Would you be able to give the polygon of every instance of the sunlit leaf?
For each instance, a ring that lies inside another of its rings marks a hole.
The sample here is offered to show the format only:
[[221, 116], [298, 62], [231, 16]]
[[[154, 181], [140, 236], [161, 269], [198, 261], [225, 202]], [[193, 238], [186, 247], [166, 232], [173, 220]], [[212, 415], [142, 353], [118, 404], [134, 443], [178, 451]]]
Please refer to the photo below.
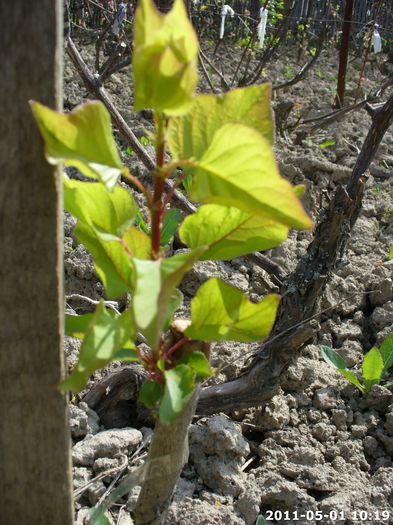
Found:
[[83, 315], [67, 315], [65, 319], [65, 335], [79, 339], [83, 339], [92, 319], [93, 314], [87, 314]]
[[121, 238], [126, 231], [130, 228], [135, 219], [137, 207], [133, 198], [126, 190], [120, 187], [116, 187], [112, 192], [108, 192], [103, 184], [77, 181], [76, 180], [64, 179], [64, 202], [65, 209], [75, 217], [79, 221], [95, 229], [98, 235], [101, 233], [111, 235], [115, 238]]
[[202, 206], [193, 214], [187, 217], [183, 222], [179, 230], [181, 240], [190, 248], [196, 248], [202, 245], [208, 245], [209, 249], [202, 255], [201, 260], [220, 260], [236, 258], [246, 254], [269, 249], [278, 245], [286, 239], [288, 232], [287, 227], [264, 218], [250, 214], [237, 208], [212, 204]]
[[164, 219], [162, 228], [161, 241], [161, 245], [165, 245], [169, 243], [172, 239], [177, 229], [181, 219], [181, 214], [180, 210], [175, 208], [168, 211]]
[[160, 407], [159, 413], [160, 421], [165, 424], [170, 424], [175, 419], [177, 415], [181, 413], [191, 396], [195, 387], [195, 372], [188, 366], [181, 364], [170, 370], [164, 372], [165, 380], [165, 386], [164, 395]]
[[174, 291], [181, 281], [185, 273], [188, 271], [203, 252], [203, 247], [196, 250], [186, 253], [161, 260], [153, 261], [145, 261], [137, 259], [133, 260], [135, 271], [135, 285], [133, 295], [133, 308], [135, 321], [137, 326], [140, 331], [146, 338], [151, 348], [157, 349], [159, 334], [168, 319], [173, 306]]
[[334, 146], [336, 143], [336, 141], [329, 139], [319, 144], [320, 149], [325, 149]]
[[296, 196], [290, 184], [280, 176], [271, 147], [261, 135], [251, 128], [238, 124], [227, 124], [217, 131], [208, 149], [201, 158], [195, 160], [194, 179], [191, 189], [191, 197], [203, 203], [213, 203], [229, 206], [233, 206], [255, 215], [278, 222], [289, 227], [293, 227], [302, 229], [311, 227], [312, 223]]
[[365, 393], [365, 389], [358, 379], [356, 375], [351, 371], [342, 369], [338, 369], [337, 371], [350, 382], [356, 387], [363, 393]]
[[93, 257], [95, 268], [104, 285], [108, 298], [117, 298], [128, 292], [132, 286], [133, 270], [131, 258], [136, 257], [142, 259], [149, 258], [151, 246], [150, 239], [142, 232], [132, 225], [137, 213], [137, 207], [131, 195], [124, 189], [117, 186], [112, 192], [108, 192], [103, 184], [83, 182], [64, 179], [64, 208], [78, 220], [75, 232], [78, 241], [83, 244]]
[[183, 295], [180, 290], [176, 289], [172, 291], [172, 293], [170, 298], [168, 302], [167, 313], [167, 317], [164, 326], [163, 330], [165, 331], [168, 330], [172, 322], [173, 317], [175, 313], [182, 304], [183, 302]]
[[365, 356], [363, 361], [362, 368], [362, 375], [365, 388], [367, 393], [370, 391], [373, 385], [380, 383], [382, 373], [384, 366], [383, 360], [381, 354], [377, 348], [373, 347]]
[[78, 106], [73, 112], [66, 114], [59, 113], [36, 102], [30, 103], [33, 113], [45, 142], [46, 157], [49, 163], [75, 167], [83, 174], [89, 177], [96, 178], [106, 185], [110, 191], [114, 188], [120, 175], [124, 169], [112, 134], [110, 116], [102, 102], [94, 101]]
[[197, 69], [198, 41], [194, 29], [188, 18], [183, 0], [175, 0], [171, 11], [165, 15], [161, 14], [156, 8], [152, 0], [141, 0], [136, 11], [134, 30], [135, 34], [133, 55], [134, 93], [134, 107], [137, 111], [146, 108], [150, 108], [168, 115], [180, 115], [189, 110], [198, 79]]
[[233, 90], [223, 95], [200, 95], [195, 98], [190, 111], [184, 116], [171, 119], [169, 127], [168, 138], [169, 146], [173, 157], [177, 159], [200, 158], [208, 148], [216, 132], [225, 124], [242, 124], [250, 127], [262, 134], [269, 144], [273, 144], [274, 136], [274, 126], [270, 101], [271, 95], [271, 85], [266, 83], [260, 86], [254, 86]]
[[266, 297], [258, 304], [251, 303], [240, 291], [218, 279], [213, 278], [204, 283], [199, 289], [191, 304], [191, 326], [185, 331], [185, 335], [191, 339], [209, 342], [220, 341], [228, 341], [251, 342], [263, 340], [267, 337], [273, 326], [279, 302], [279, 295], [270, 295]]
[[[83, 389], [93, 372], [102, 368], [115, 358], [116, 352], [125, 347], [128, 348], [130, 353], [135, 348], [134, 344], [135, 332], [132, 320], [131, 312], [127, 310], [119, 316], [112, 311], [107, 310], [103, 301], [101, 300], [96, 309], [87, 328], [80, 351], [80, 355], [78, 363], [73, 370], [71, 374], [61, 385], [62, 389], [77, 392]], [[136, 354], [134, 360], [138, 360]]]
[[393, 364], [393, 334], [390, 334], [384, 341], [381, 346], [380, 349], [380, 353], [383, 360], [384, 365], [382, 373], [382, 377], [384, 375]]
[[213, 373], [208, 360], [205, 355], [201, 352], [197, 351], [187, 352], [183, 357], [180, 362], [180, 364], [186, 364], [195, 371], [196, 376], [196, 380], [200, 381], [205, 379], [213, 375]]

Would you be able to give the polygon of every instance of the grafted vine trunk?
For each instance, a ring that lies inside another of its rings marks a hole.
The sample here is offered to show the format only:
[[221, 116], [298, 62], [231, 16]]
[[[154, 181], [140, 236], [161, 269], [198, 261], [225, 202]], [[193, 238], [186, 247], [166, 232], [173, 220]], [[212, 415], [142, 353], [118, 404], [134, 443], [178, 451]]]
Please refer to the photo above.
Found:
[[0, 320], [0, 523], [6, 525], [71, 525], [73, 521], [70, 446], [66, 398], [56, 389], [64, 374], [63, 338], [62, 197], [60, 173], [45, 162], [41, 138], [29, 108], [28, 99], [35, 99], [59, 110], [62, 102], [62, 0], [20, 0], [0, 3], [0, 53], [2, 68], [0, 91], [1, 125], [0, 144]]

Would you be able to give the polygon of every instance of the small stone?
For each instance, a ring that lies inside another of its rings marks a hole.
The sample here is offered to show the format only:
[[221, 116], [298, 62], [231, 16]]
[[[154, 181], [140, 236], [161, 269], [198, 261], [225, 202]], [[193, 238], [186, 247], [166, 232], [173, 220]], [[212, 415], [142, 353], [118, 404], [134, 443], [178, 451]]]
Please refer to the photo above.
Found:
[[124, 428], [120, 429], [114, 429], [101, 432], [93, 436], [88, 436], [83, 440], [77, 443], [72, 449], [72, 458], [75, 465], [92, 466], [96, 458], [101, 457], [108, 457], [112, 458], [122, 454], [128, 454], [135, 450], [142, 440], [142, 435], [140, 431], [132, 428]]
[[364, 397], [363, 404], [370, 409], [373, 409], [381, 413], [385, 413], [388, 407], [393, 401], [393, 394], [386, 388], [379, 385], [374, 385], [368, 395]]
[[316, 391], [315, 394], [313, 403], [315, 407], [322, 410], [326, 410], [334, 408], [337, 406], [337, 395], [334, 389], [330, 387], [322, 388]]
[[290, 413], [288, 405], [284, 396], [278, 395], [266, 403], [265, 407], [259, 411], [256, 412], [255, 417], [255, 424], [263, 429], [281, 429], [289, 423], [290, 419]]
[[389, 435], [393, 436], [393, 412], [390, 412], [386, 414], [386, 420], [384, 425]]
[[345, 430], [347, 426], [347, 412], [343, 409], [335, 409], [333, 410], [332, 411], [332, 418], [333, 422], [338, 429]]
[[393, 301], [389, 301], [382, 306], [375, 308], [371, 316], [372, 323], [378, 331], [386, 327], [392, 325], [393, 313]]
[[352, 436], [356, 438], [363, 439], [367, 434], [367, 430], [368, 430], [366, 425], [353, 425], [351, 428], [351, 432]]
[[325, 423], [321, 422], [314, 426], [312, 430], [312, 435], [317, 439], [322, 442], [326, 442], [333, 434], [334, 433], [333, 428]]

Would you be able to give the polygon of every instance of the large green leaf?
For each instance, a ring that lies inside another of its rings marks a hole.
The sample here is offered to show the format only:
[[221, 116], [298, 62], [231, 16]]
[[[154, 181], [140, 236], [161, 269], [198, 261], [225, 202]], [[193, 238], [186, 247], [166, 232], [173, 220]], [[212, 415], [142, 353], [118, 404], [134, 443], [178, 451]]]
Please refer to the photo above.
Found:
[[382, 372], [384, 367], [382, 356], [377, 348], [373, 347], [365, 356], [363, 361], [362, 368], [362, 375], [365, 388], [368, 393], [374, 384], [379, 384], [381, 379]]
[[165, 424], [170, 424], [175, 419], [177, 415], [181, 413], [192, 394], [195, 387], [195, 372], [188, 366], [181, 364], [170, 370], [164, 372], [165, 380], [165, 386], [164, 395], [160, 407], [159, 413], [160, 421]]
[[166, 15], [162, 15], [156, 8], [152, 0], [141, 0], [136, 12], [134, 29], [135, 33], [133, 59], [134, 89], [134, 106], [137, 111], [148, 107], [168, 115], [180, 115], [189, 110], [198, 79], [197, 69], [198, 41], [195, 32], [188, 18], [183, 0], [175, 0], [171, 11]]
[[168, 258], [155, 261], [133, 259], [135, 271], [135, 284], [133, 296], [133, 309], [135, 322], [138, 329], [146, 338], [152, 349], [158, 349], [159, 335], [170, 315], [173, 311], [173, 303], [179, 301], [179, 296], [174, 292], [185, 274], [204, 251], [205, 246], [196, 250]]
[[96, 270], [105, 287], [108, 297], [117, 298], [129, 291], [133, 282], [133, 267], [131, 257], [137, 257], [143, 259], [149, 258], [151, 246], [150, 239], [143, 232], [132, 226], [137, 210], [134, 200], [124, 188], [116, 187], [110, 194], [102, 184], [76, 181], [65, 179], [64, 184], [65, 209], [75, 217], [78, 221], [75, 234], [79, 242], [87, 248], [93, 257]]
[[382, 378], [388, 370], [393, 364], [393, 334], [390, 334], [384, 341], [381, 346], [380, 349], [380, 353], [382, 357], [384, 365], [382, 373]]
[[194, 179], [191, 189], [191, 197], [203, 203], [214, 203], [239, 208], [251, 214], [257, 215], [266, 219], [273, 220], [287, 226], [302, 229], [311, 227], [312, 223], [295, 194], [291, 185], [280, 176], [271, 147], [266, 140], [258, 132], [251, 128], [240, 124], [226, 124], [216, 132], [208, 149], [201, 158], [194, 160]]
[[64, 203], [65, 209], [75, 217], [79, 221], [96, 230], [98, 234], [105, 233], [110, 234], [115, 238], [121, 238], [125, 232], [129, 229], [135, 220], [137, 208], [135, 201], [132, 197], [125, 189], [118, 186], [112, 192], [108, 192], [103, 184], [77, 181], [68, 179], [64, 179]]
[[122, 171], [126, 169], [122, 164], [112, 133], [109, 113], [101, 102], [95, 101], [78, 106], [75, 110], [67, 114], [61, 114], [36, 102], [30, 104], [41, 133], [45, 141], [46, 157], [49, 163], [75, 167], [82, 173], [88, 177], [96, 178], [106, 185], [108, 189], [113, 190]]
[[338, 369], [337, 371], [350, 382], [356, 387], [363, 393], [365, 393], [365, 389], [358, 379], [356, 375], [351, 371], [344, 369]]
[[190, 248], [194, 249], [202, 245], [208, 245], [209, 249], [202, 255], [201, 260], [219, 260], [230, 259], [258, 251], [266, 250], [278, 245], [286, 239], [289, 229], [283, 225], [261, 217], [250, 214], [237, 208], [212, 204], [202, 206], [193, 214], [187, 217], [182, 224], [179, 231], [181, 240]]
[[196, 380], [200, 381], [212, 376], [213, 373], [208, 360], [205, 355], [205, 354], [199, 351], [193, 351], [185, 353], [185, 354], [180, 361], [180, 364], [185, 364], [194, 370]]
[[328, 364], [333, 367], [340, 370], [347, 369], [347, 364], [344, 358], [337, 352], [331, 348], [321, 344], [320, 349], [322, 356], [327, 363]]
[[163, 223], [161, 237], [161, 245], [164, 246], [168, 244], [172, 239], [179, 224], [182, 216], [179, 209], [174, 208], [174, 209], [169, 210], [165, 216]]
[[155, 407], [162, 397], [163, 393], [163, 389], [160, 384], [153, 380], [146, 380], [142, 385], [139, 395], [139, 402], [143, 403], [149, 408]]
[[233, 90], [223, 95], [199, 95], [194, 99], [191, 109], [186, 115], [171, 119], [168, 132], [168, 142], [173, 157], [177, 159], [201, 158], [210, 145], [216, 132], [225, 124], [242, 124], [253, 128], [262, 134], [267, 141], [272, 145], [274, 137], [274, 126], [270, 104], [271, 90], [271, 85], [266, 83], [260, 86], [254, 86]]
[[200, 287], [191, 304], [191, 326], [185, 331], [185, 335], [191, 339], [209, 342], [229, 340], [243, 342], [251, 342], [263, 340], [268, 336], [274, 323], [280, 297], [276, 295], [270, 295], [266, 297], [258, 304], [251, 303], [240, 291], [218, 279], [214, 278], [209, 280]]
[[93, 314], [87, 314], [83, 315], [67, 315], [65, 319], [65, 335], [79, 339], [83, 339], [92, 319]]
[[94, 371], [102, 368], [108, 364], [113, 359], [118, 351], [123, 348], [128, 348], [130, 359], [132, 354], [135, 356], [133, 360], [138, 361], [137, 353], [133, 352], [134, 347], [135, 330], [133, 325], [131, 312], [128, 310], [119, 316], [116, 316], [114, 312], [106, 309], [103, 301], [100, 301], [93, 316], [87, 328], [83, 341], [80, 352], [79, 362], [74, 369], [68, 379], [61, 384], [62, 389], [77, 392], [83, 388]]

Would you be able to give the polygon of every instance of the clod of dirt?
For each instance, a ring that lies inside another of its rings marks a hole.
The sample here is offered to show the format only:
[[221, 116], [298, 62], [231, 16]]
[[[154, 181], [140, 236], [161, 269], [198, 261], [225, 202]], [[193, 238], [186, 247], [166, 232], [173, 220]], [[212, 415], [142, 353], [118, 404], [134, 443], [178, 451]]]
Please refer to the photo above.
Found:
[[237, 496], [241, 493], [244, 475], [241, 471], [241, 467], [250, 451], [249, 444], [242, 435], [237, 425], [223, 416], [215, 416], [196, 425], [192, 425], [190, 429], [190, 457], [204, 483], [210, 488], [218, 490], [225, 495]]
[[77, 443], [72, 449], [72, 457], [74, 465], [89, 466], [93, 466], [95, 458], [114, 458], [119, 455], [129, 453], [135, 450], [142, 440], [142, 433], [138, 430], [130, 428], [122, 428], [103, 431], [93, 436], [88, 436], [83, 440]]
[[96, 434], [99, 430], [99, 417], [93, 410], [88, 407], [86, 403], [80, 403], [79, 406], [71, 405], [70, 408], [70, 420], [71, 434], [74, 439], [82, 438], [89, 434]]

